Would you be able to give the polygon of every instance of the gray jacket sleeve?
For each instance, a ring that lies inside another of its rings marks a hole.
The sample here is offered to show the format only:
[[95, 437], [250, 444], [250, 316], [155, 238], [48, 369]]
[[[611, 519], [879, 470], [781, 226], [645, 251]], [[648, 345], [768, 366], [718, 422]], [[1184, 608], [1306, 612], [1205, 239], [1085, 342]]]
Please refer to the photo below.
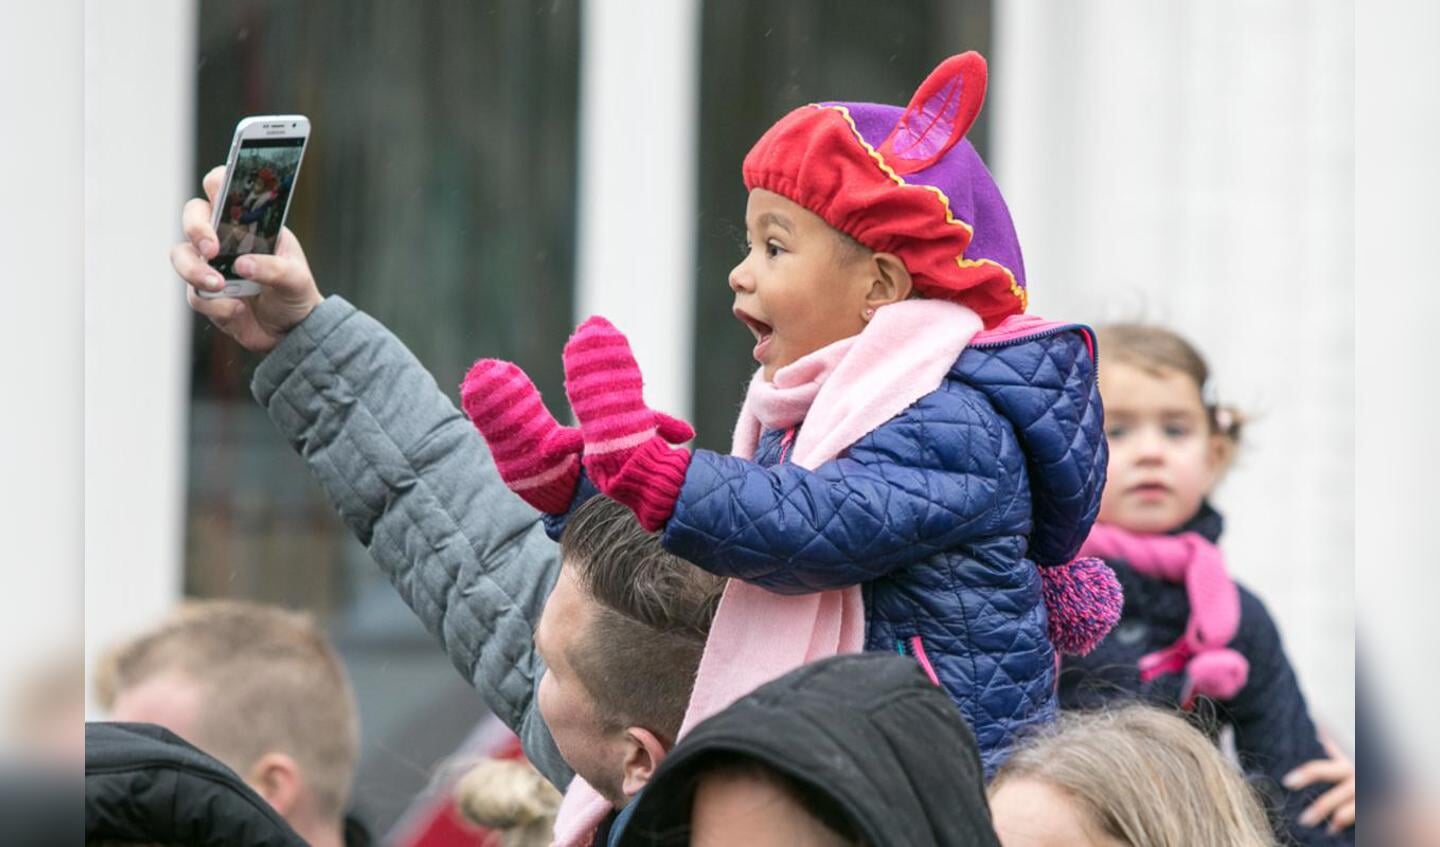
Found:
[[562, 791], [572, 776], [536, 708], [536, 691], [544, 668], [533, 646], [533, 629], [560, 568], [558, 547], [547, 537], [538, 514], [506, 490], [482, 438], [403, 343], [379, 323], [338, 296], [330, 296], [261, 362], [251, 387], [256, 398], [321, 483], [338, 512], [457, 667], [496, 715], [519, 735], [528, 758]]

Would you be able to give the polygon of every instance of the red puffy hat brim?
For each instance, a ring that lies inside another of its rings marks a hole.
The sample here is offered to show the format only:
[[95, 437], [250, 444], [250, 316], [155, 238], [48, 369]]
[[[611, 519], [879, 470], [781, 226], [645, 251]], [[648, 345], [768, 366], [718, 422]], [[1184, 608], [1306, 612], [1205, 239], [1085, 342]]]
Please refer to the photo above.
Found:
[[[950, 137], [921, 165], [899, 160], [893, 166], [877, 148], [891, 149], [884, 135], [904, 121], [899, 108], [865, 104], [816, 104], [795, 109], [770, 128], [749, 151], [742, 166], [747, 189], [766, 189], [797, 203], [872, 250], [894, 254], [904, 262], [918, 289], [924, 296], [955, 301], [977, 312], [989, 327], [1025, 310], [1027, 302], [1020, 251], [1009, 215], [991, 177], [971, 145], [962, 136], [974, 114], [942, 127]], [[946, 61], [920, 90], [933, 91], [943, 72], [958, 74], [967, 54]], [[861, 112], [872, 133], [883, 124], [877, 138], [868, 142], [855, 120]]]

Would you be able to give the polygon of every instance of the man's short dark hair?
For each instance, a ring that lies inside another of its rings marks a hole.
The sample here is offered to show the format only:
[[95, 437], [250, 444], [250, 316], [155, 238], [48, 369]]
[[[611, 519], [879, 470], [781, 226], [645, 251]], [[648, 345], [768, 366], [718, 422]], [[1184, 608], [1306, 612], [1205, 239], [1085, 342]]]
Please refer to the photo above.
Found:
[[583, 590], [597, 601], [597, 613], [590, 631], [575, 641], [585, 647], [569, 656], [582, 682], [597, 701], [601, 718], [610, 730], [641, 725], [672, 744], [682, 723], [706, 639], [726, 581], [662, 549], [657, 535], [645, 531], [627, 508], [608, 498], [596, 496], [579, 508], [569, 521], [561, 541], [563, 558]]

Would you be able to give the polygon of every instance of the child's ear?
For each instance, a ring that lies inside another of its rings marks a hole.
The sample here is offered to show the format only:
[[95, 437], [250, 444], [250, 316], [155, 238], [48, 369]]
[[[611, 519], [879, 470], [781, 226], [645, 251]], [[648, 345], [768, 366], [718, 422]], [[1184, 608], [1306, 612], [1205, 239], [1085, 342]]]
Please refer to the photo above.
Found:
[[866, 298], [867, 307], [874, 308], [908, 299], [913, 291], [913, 279], [902, 261], [894, 254], [878, 252], [870, 256], [873, 270], [871, 285]]
[[1236, 451], [1236, 446], [1233, 440], [1221, 433], [1214, 433], [1210, 436], [1209, 451], [1209, 462], [1212, 475], [1212, 485], [1218, 483], [1229, 469], [1234, 459]]

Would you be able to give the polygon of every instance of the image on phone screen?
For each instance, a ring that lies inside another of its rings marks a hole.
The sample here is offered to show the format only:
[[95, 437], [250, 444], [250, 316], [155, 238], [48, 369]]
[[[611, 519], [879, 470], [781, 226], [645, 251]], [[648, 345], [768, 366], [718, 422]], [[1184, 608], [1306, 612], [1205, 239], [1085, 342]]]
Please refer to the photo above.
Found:
[[221, 203], [217, 232], [220, 244], [219, 254], [209, 263], [227, 277], [233, 276], [231, 269], [237, 256], [251, 253], [272, 254], [284, 219], [285, 212], [302, 155], [305, 137], [245, 140], [238, 153], [233, 174]]

